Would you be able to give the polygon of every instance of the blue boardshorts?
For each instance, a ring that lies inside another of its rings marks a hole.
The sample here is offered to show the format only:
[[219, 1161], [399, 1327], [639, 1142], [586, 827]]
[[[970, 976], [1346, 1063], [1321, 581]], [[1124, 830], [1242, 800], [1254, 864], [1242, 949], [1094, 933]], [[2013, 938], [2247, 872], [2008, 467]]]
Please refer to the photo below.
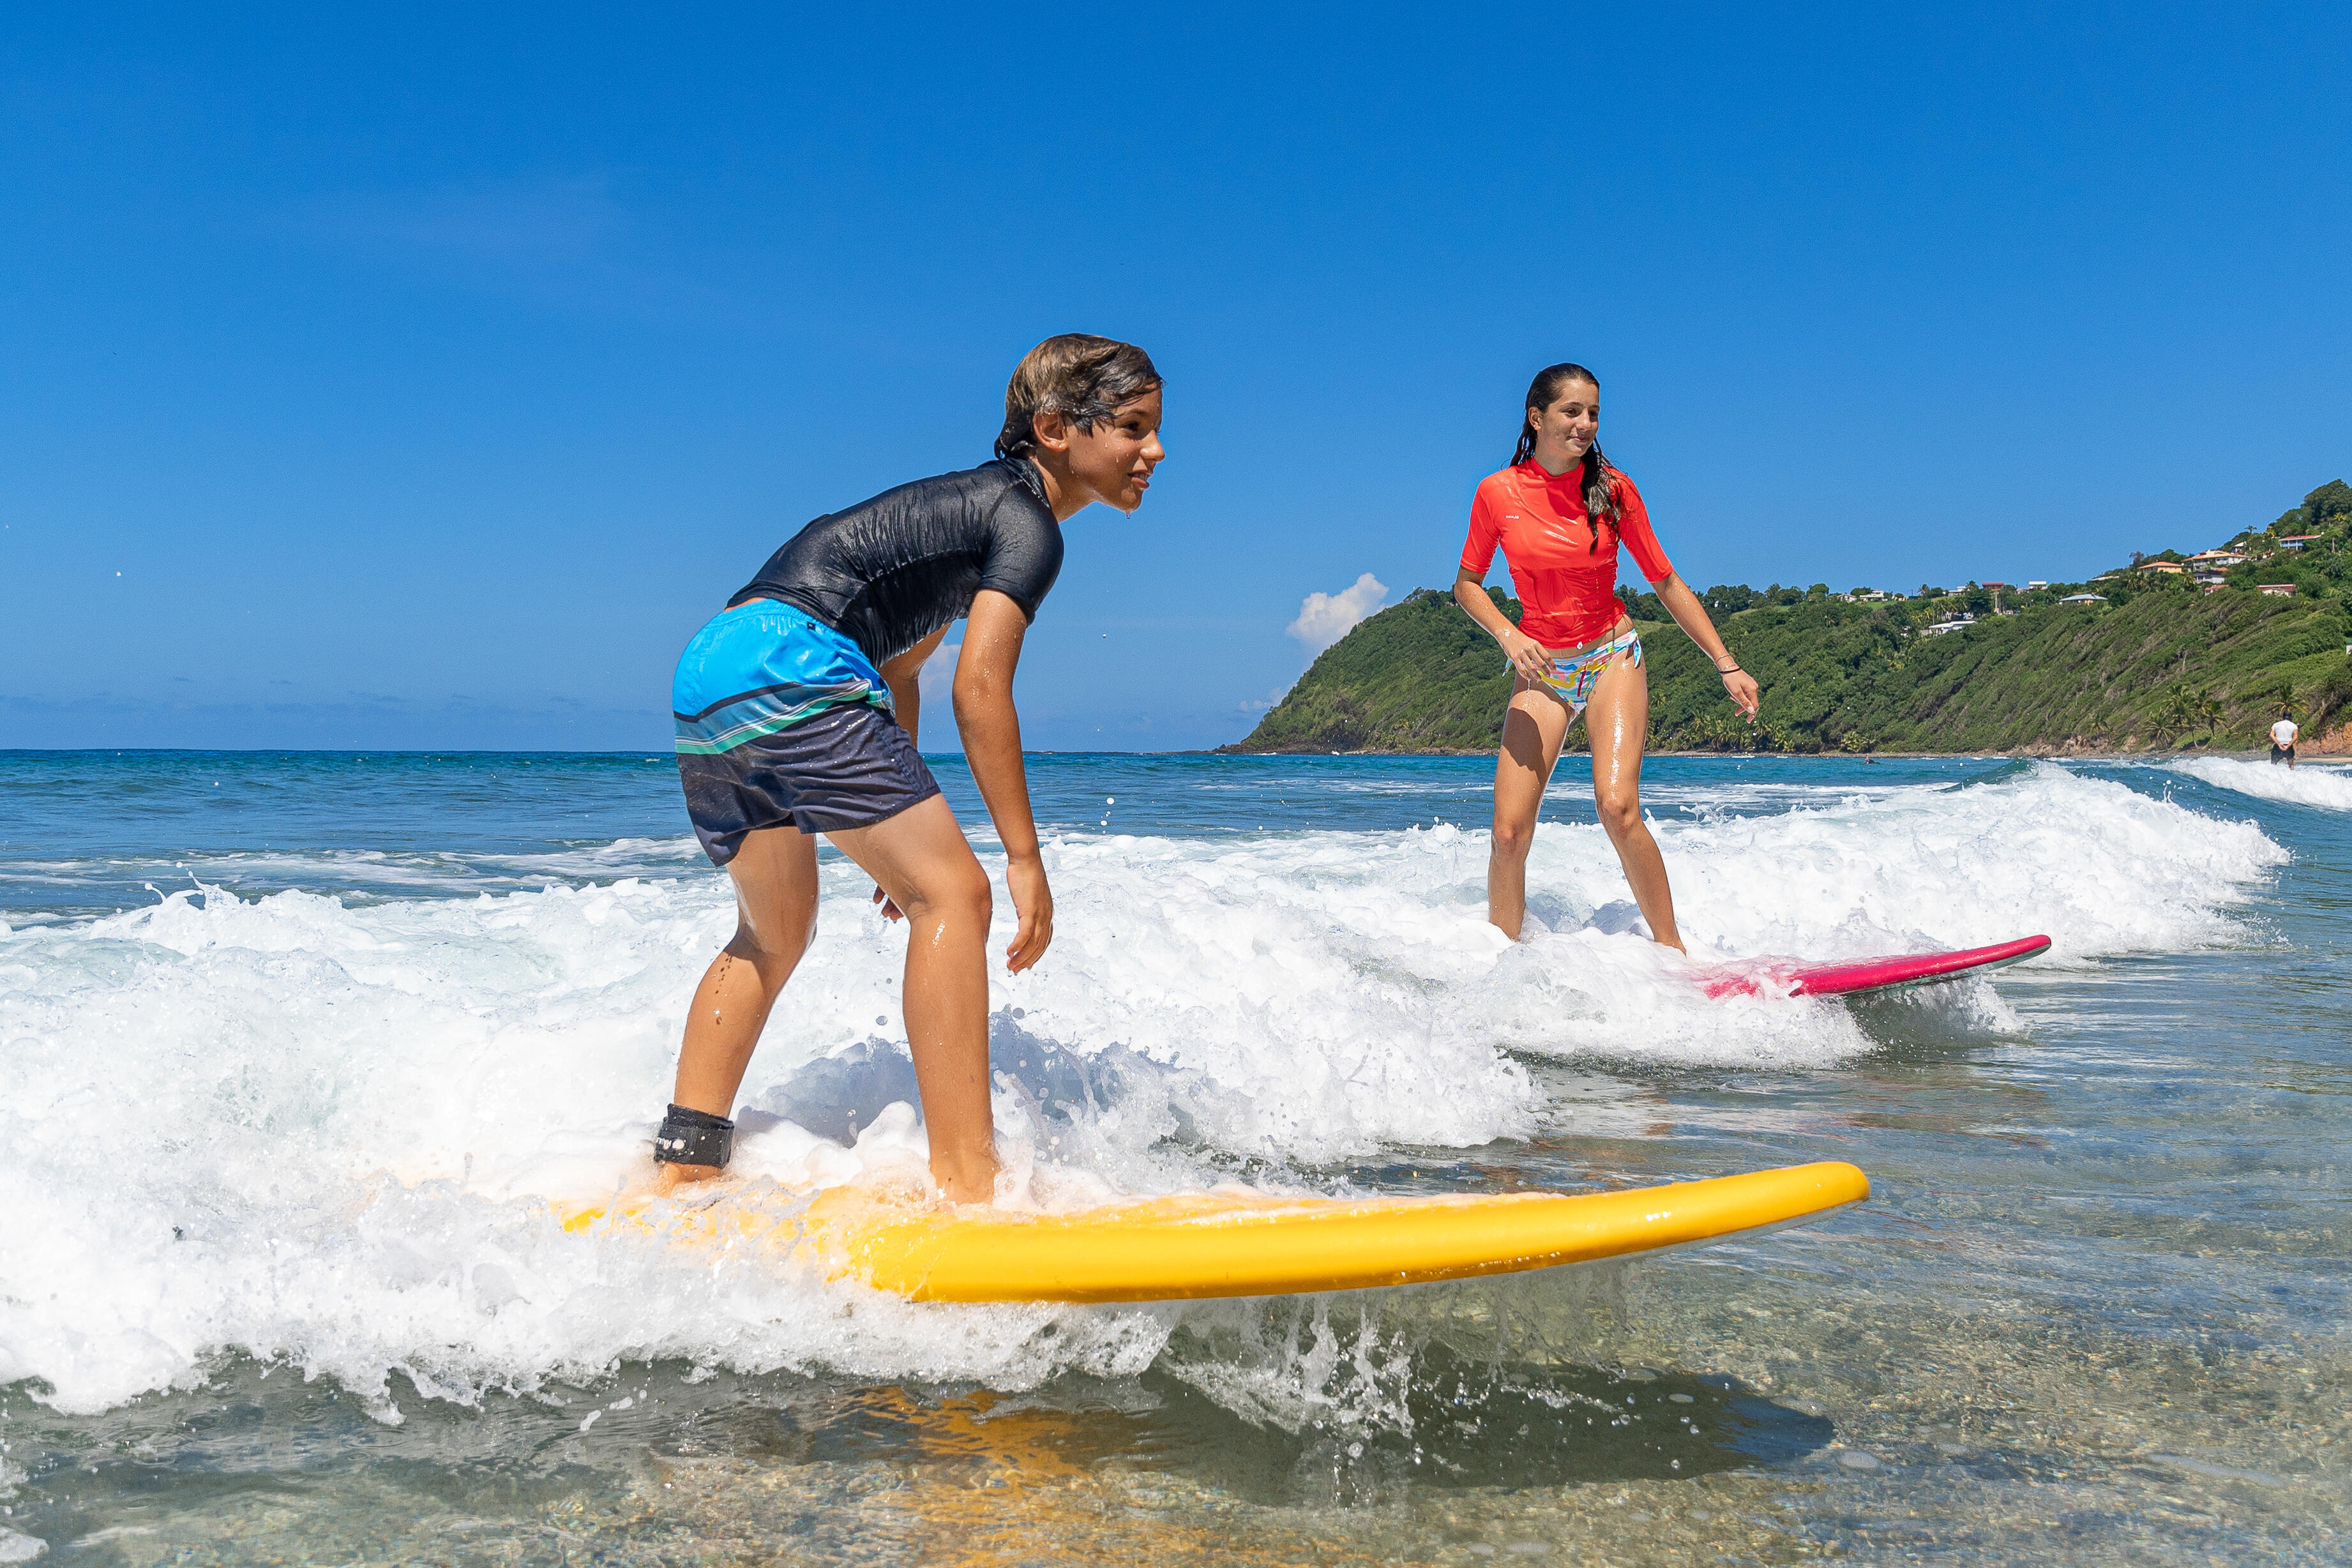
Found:
[[677, 759], [696, 836], [715, 865], [728, 865], [749, 832], [783, 826], [815, 834], [871, 826], [940, 792], [910, 738], [894, 719], [888, 688], [861, 648], [845, 635], [781, 600], [754, 600], [720, 613], [698, 632], [681, 657], [673, 682]]

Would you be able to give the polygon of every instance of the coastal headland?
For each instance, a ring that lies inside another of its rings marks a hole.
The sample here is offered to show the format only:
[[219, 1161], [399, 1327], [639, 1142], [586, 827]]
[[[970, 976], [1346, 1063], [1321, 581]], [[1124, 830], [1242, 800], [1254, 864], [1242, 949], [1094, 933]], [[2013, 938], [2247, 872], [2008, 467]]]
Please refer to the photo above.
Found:
[[[1899, 595], [1871, 590], [1717, 585], [1702, 595], [1731, 649], [1764, 688], [1758, 722], [1740, 721], [1710, 666], [1649, 595], [1620, 590], [1642, 634], [1650, 686], [1653, 751], [2069, 754], [2250, 748], [2284, 711], [2304, 727], [2306, 755], [2352, 752], [2352, 491], [2336, 480], [2272, 525], [2192, 557], [2166, 550], [2085, 584], [1977, 584]], [[1244, 740], [1222, 749], [1232, 752], [1492, 751], [1498, 744], [1510, 679], [1493, 643], [1443, 591], [1417, 589], [1328, 648]], [[1518, 619], [1518, 601], [1489, 589], [1506, 615]]]

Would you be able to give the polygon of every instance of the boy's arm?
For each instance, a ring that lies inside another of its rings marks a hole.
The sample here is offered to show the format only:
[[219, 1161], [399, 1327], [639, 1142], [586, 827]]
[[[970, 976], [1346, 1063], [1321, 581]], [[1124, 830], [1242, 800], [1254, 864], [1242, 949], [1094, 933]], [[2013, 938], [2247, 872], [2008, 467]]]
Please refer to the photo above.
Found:
[[[910, 743], [919, 743], [921, 669], [929, 658], [937, 649], [948, 628], [944, 626], [905, 652], [879, 666], [879, 671], [893, 698], [893, 719], [908, 734]], [[904, 916], [877, 883], [871, 897], [887, 921], [896, 921]]]
[[1008, 968], [1016, 973], [1034, 965], [1052, 941], [1053, 900], [1044, 868], [1025, 780], [1019, 724], [1011, 692], [1028, 619], [1014, 600], [993, 589], [981, 589], [971, 604], [952, 689], [953, 705], [968, 763], [1008, 858], [1007, 882], [1018, 919], [1018, 932], [1007, 951]]
[[920, 672], [928, 658], [937, 650], [949, 627], [941, 626], [912, 647], [881, 665], [878, 669], [892, 695], [895, 718], [912, 741], [919, 738], [920, 699]]

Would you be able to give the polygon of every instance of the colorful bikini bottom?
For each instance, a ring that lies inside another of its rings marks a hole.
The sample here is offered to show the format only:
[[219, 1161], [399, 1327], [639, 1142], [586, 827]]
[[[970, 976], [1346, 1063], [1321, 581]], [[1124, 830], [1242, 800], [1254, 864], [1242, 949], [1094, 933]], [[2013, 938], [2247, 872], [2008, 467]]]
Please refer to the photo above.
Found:
[[1551, 661], [1552, 676], [1542, 679], [1542, 684], [1569, 706], [1572, 721], [1588, 705], [1600, 676], [1622, 654], [1637, 668], [1643, 663], [1642, 647], [1637, 632], [1630, 630], [1620, 637], [1570, 657]]

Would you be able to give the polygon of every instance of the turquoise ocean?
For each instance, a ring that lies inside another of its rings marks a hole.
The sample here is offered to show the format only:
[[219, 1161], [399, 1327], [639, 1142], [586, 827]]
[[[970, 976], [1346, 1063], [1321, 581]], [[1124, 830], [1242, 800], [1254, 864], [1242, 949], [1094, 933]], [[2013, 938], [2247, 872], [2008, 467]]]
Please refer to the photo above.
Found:
[[[554, 1212], [641, 1175], [690, 987], [732, 925], [729, 887], [695, 849], [666, 754], [0, 752], [0, 1563], [833, 1563], [1691, 1562], [2341, 1563], [2352, 1554], [2352, 771], [2247, 762], [1653, 758], [1643, 794], [1699, 958], [1846, 957], [2050, 934], [2048, 956], [1987, 979], [1858, 1002], [1703, 999], [1678, 962], [1645, 940], [1572, 756], [1547, 798], [1527, 941], [1507, 944], [1483, 921], [1489, 759], [1039, 755], [1030, 763], [1058, 908], [1054, 950], [991, 996], [1000, 1123], [1010, 1164], [1035, 1192], [1161, 1193], [1229, 1183], [1325, 1194], [1593, 1190], [1839, 1158], [1872, 1175], [1873, 1200], [1808, 1226], [1646, 1260], [1391, 1292], [1139, 1308], [922, 1306], [637, 1234], [567, 1235]], [[819, 934], [746, 1080], [737, 1180], [754, 1190], [886, 1173], [920, 1144], [896, 993], [901, 942], [829, 850]], [[961, 763], [936, 763], [991, 865], [995, 847]]]

